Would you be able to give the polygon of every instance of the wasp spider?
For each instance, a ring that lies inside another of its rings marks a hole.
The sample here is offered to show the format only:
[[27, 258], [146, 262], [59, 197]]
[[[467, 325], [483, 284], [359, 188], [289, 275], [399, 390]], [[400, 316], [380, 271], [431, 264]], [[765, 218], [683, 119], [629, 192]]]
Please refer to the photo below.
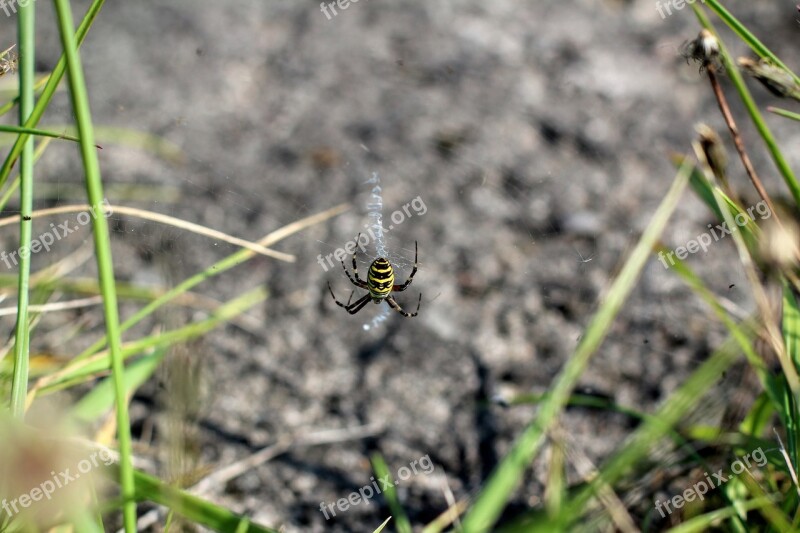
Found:
[[[356, 251], [353, 255], [352, 262], [354, 277], [351, 277], [342, 259], [342, 266], [350, 281], [354, 286], [370, 291], [351, 305], [354, 289], [345, 305], [336, 299], [329, 282], [328, 284], [331, 295], [338, 306], [343, 307], [349, 314], [355, 314], [359, 311], [371, 300], [377, 305], [384, 300], [396, 311], [406, 317], [413, 317], [417, 316], [421, 302], [421, 294], [420, 294], [416, 311], [412, 313], [405, 312], [394, 299], [391, 293], [404, 291], [410, 285], [417, 270], [417, 244], [415, 240], [415, 261], [410, 276], [404, 284], [400, 285], [394, 284], [394, 270], [390, 262], [386, 258], [381, 257], [373, 261], [369, 268], [367, 281], [361, 280], [358, 275], [356, 260]], [[359, 242], [360, 233], [355, 242]]]

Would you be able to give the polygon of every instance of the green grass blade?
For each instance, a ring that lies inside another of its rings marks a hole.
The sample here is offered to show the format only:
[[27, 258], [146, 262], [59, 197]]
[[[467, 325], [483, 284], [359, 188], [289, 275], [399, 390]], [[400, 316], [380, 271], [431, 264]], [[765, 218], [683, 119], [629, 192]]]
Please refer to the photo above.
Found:
[[[17, 316], [15, 328], [14, 367], [11, 397], [11, 410], [15, 417], [24, 418], [25, 404], [29, 375], [29, 321], [28, 316], [30, 265], [30, 254], [21, 252], [18, 275]], [[25, 124], [31, 114], [34, 106], [35, 48], [35, 3], [27, 3], [19, 6], [18, 25], [19, 47], [19, 89], [20, 93], [19, 124]], [[20, 220], [20, 250], [30, 250], [32, 227], [31, 213], [33, 202], [33, 160], [34, 150], [33, 139], [29, 138], [22, 146], [20, 170], [20, 209], [22, 216]]]
[[[694, 517], [673, 528], [669, 529], [669, 533], [686, 533], [703, 532], [715, 529], [723, 520], [735, 517], [737, 513], [737, 509], [732, 506], [727, 506], [699, 516]], [[770, 497], [763, 497], [750, 500], [746, 502], [741, 506], [744, 511], [756, 510], [765, 506], [771, 503]]]
[[101, 207], [104, 199], [99, 163], [96, 151], [90, 107], [80, 57], [78, 53], [71, 8], [68, 0], [54, 0], [62, 46], [67, 68], [71, 99], [80, 139], [80, 146], [89, 203], [93, 207], [92, 225], [98, 274], [103, 295], [105, 324], [109, 341], [112, 375], [116, 399], [116, 412], [118, 431], [118, 444], [120, 456], [120, 482], [123, 500], [123, 523], [127, 533], [136, 532], [136, 505], [133, 499], [135, 491], [132, 460], [132, 447], [127, 399], [125, 394], [124, 367], [121, 350], [121, 335], [108, 224]]
[[[784, 282], [783, 293], [783, 314], [781, 327], [787, 354], [796, 369], [800, 367], [800, 310], [796, 295], [792, 290], [788, 283]], [[797, 399], [787, 384], [784, 388], [785, 398], [785, 404], [781, 416], [786, 427], [787, 441], [787, 451], [795, 469], [800, 465], [800, 414], [798, 410]]]
[[[150, 501], [167, 507], [179, 515], [196, 523], [221, 532], [243, 531], [249, 533], [278, 533], [278, 530], [251, 523], [246, 517], [239, 516], [226, 509], [181, 490], [166, 484], [157, 478], [136, 470], [134, 474], [136, 491], [134, 496], [137, 501]], [[109, 467], [114, 479], [119, 479], [119, 470], [117, 464]]]
[[375, 453], [371, 457], [371, 462], [376, 478], [380, 480], [388, 479], [390, 483], [389, 488], [384, 488], [382, 493], [395, 519], [396, 529], [399, 533], [412, 533], [412, 528], [409, 520], [399, 501], [395, 487], [395, 482], [393, 482], [387, 465], [381, 454]]
[[68, 140], [76, 142], [80, 142], [78, 138], [64, 133], [59, 133], [52, 131], [20, 126], [0, 125], [0, 132], [26, 134], [51, 138]]
[[766, 433], [772, 420], [773, 415], [777, 413], [774, 401], [765, 390], [758, 397], [753, 403], [749, 411], [739, 426], [740, 430], [743, 434], [755, 437]]
[[691, 166], [690, 179], [690, 186], [695, 193], [715, 215], [719, 221], [723, 219], [722, 213], [716, 203], [713, 191], [714, 185], [710, 183], [698, 166], [689, 157], [682, 154], [677, 154], [672, 157], [673, 164], [678, 170], [682, 165], [686, 164]]
[[373, 532], [376, 533], [381, 533], [391, 520], [393, 518], [390, 516]]
[[[115, 399], [112, 380], [106, 379], [97, 384], [84, 396], [77, 402], [71, 410], [71, 415], [78, 421], [86, 423], [94, 422], [113, 408]], [[161, 347], [152, 353], [145, 356], [128, 365], [125, 374], [125, 382], [126, 396], [130, 397], [145, 381], [151, 377], [167, 353], [169, 347]]]
[[[149, 133], [126, 128], [103, 126], [95, 126], [95, 137], [103, 144], [112, 143], [118, 145], [141, 150], [152, 154], [174, 164], [179, 164], [186, 162], [186, 156], [179, 146], [161, 137]], [[73, 127], [50, 124], [47, 126], [52, 130], [73, 132]]]
[[800, 121], [800, 114], [779, 108], [776, 108], [771, 106], [766, 109], [770, 112], [796, 121]]
[[800, 368], [800, 307], [798, 304], [797, 295], [792, 291], [791, 287], [788, 283], [784, 283], [783, 294], [783, 308], [782, 329], [785, 343], [787, 350], [787, 354], [793, 362], [796, 368]]

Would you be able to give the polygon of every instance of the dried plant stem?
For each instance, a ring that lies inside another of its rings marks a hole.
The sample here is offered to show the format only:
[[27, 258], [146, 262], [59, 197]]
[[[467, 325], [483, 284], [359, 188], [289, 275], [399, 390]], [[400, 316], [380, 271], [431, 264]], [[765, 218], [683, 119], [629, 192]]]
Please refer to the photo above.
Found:
[[710, 64], [707, 67], [707, 72], [711, 86], [717, 100], [718, 105], [731, 134], [735, 146], [747, 173], [757, 192], [766, 203], [772, 213], [776, 214], [773, 204], [756, 172], [748, 155], [745, 149], [744, 144], [717, 77], [714, 65]]

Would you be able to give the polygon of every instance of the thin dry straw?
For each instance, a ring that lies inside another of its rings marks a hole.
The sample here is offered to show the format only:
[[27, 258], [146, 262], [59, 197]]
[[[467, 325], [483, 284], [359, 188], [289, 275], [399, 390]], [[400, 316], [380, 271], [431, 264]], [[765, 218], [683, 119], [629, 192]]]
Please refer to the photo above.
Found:
[[[219, 231], [208, 228], [204, 226], [166, 215], [136, 208], [110, 205], [106, 204], [106, 212], [124, 214], [169, 225], [232, 244], [248, 249], [254, 252], [288, 262], [294, 262], [296, 259], [294, 255], [272, 250], [260, 244], [234, 237]], [[32, 218], [40, 217], [57, 214], [76, 212], [89, 212], [93, 208], [88, 205], [68, 205], [38, 210], [31, 213]], [[10, 224], [20, 220], [20, 214], [0, 219], [0, 227]]]

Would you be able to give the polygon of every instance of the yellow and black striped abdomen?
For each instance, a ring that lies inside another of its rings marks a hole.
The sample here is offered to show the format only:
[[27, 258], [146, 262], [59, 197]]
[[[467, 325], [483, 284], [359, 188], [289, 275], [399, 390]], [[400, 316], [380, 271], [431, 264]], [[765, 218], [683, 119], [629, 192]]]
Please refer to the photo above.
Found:
[[385, 298], [391, 293], [394, 282], [394, 275], [393, 268], [389, 261], [385, 258], [377, 258], [371, 265], [368, 272], [367, 286], [371, 296], [376, 302]]

